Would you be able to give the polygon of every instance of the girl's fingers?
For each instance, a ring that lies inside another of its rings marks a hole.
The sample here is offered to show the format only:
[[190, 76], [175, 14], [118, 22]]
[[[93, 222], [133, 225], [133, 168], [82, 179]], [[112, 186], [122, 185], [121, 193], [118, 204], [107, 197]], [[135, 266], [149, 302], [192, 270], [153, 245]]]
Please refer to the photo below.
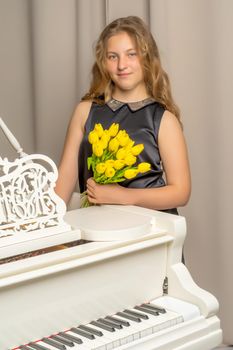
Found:
[[93, 197], [89, 197], [88, 195], [88, 201], [93, 204], [97, 204], [96, 198], [95, 200]]
[[97, 202], [96, 198], [93, 192], [92, 191], [88, 191], [87, 189], [87, 193], [88, 201], [93, 204], [96, 204]]
[[94, 193], [92, 189], [91, 188], [87, 188], [87, 195], [91, 197], [94, 197]]
[[87, 185], [92, 186], [94, 186], [96, 183], [93, 178], [89, 178], [87, 181]]

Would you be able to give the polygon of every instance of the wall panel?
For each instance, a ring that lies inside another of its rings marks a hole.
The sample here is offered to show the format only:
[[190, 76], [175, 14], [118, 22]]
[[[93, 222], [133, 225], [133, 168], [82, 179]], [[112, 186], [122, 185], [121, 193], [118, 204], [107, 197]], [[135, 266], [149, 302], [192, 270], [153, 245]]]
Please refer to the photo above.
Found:
[[[27, 0], [10, 1], [6, 0], [0, 0], [0, 49], [1, 53], [0, 58], [0, 115], [5, 122], [15, 135], [27, 153], [33, 152], [34, 148], [34, 129], [33, 104], [32, 71], [30, 27], [29, 5]], [[6, 140], [2, 132], [0, 130], [0, 156], [14, 159], [17, 155]]]
[[40, 153], [44, 153], [50, 156], [57, 162], [61, 153], [64, 138], [64, 131], [67, 127], [70, 115], [76, 103], [76, 78], [77, 74], [76, 67], [76, 6], [75, 0], [66, 1], [60, 0], [33, 0], [32, 7], [33, 43], [34, 70], [35, 102], [36, 138], [36, 150]]
[[122, 0], [106, 0], [106, 11], [107, 23], [108, 23], [115, 19], [119, 17], [123, 17], [131, 15], [135, 15], [140, 17], [146, 21], [147, 22], [148, 22], [149, 16], [149, 4], [148, 0], [126, 0], [128, 1]]

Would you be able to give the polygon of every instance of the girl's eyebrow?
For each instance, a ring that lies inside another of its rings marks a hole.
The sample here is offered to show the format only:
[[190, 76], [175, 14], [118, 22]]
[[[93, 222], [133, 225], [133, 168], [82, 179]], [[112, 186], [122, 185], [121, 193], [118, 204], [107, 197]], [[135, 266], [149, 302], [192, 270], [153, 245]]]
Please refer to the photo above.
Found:
[[[135, 48], [131, 48], [126, 50], [124, 51], [126, 52], [133, 51], [137, 51], [136, 50]], [[109, 53], [113, 54], [117, 54], [117, 52], [113, 51], [107, 51], [107, 54], [111, 54]]]

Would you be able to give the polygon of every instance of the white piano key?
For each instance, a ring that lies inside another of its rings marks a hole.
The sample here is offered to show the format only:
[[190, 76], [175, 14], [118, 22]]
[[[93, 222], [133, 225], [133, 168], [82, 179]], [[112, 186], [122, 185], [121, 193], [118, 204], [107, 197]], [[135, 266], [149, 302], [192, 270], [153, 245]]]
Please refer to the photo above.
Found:
[[124, 319], [117, 319], [113, 316], [106, 316], [105, 319], [108, 320], [119, 323], [120, 325], [128, 327], [130, 325], [128, 321]]
[[98, 321], [109, 326], [114, 328], [115, 329], [121, 329], [123, 328], [122, 325], [119, 324], [112, 321], [108, 320], [104, 318], [100, 318], [99, 320], [98, 318]]
[[130, 326], [128, 327], [124, 326], [120, 329], [117, 329], [115, 330], [116, 336], [117, 337], [119, 338], [120, 345], [124, 345], [125, 344], [133, 341], [134, 340], [133, 336], [132, 331], [130, 328]]
[[148, 315], [142, 312], [137, 312], [137, 310], [133, 309], [134, 310], [130, 309], [125, 309], [124, 312], [136, 317], [138, 317], [143, 320], [147, 320], [149, 318]]
[[[122, 333], [120, 341], [121, 343], [121, 345], [132, 342], [133, 341], [137, 339], [139, 339], [139, 332], [137, 326], [138, 324], [139, 323], [128, 320], [127, 322], [129, 322], [129, 326], [127, 327], [125, 326], [124, 325], [122, 330], [120, 330]], [[121, 320], [125, 320], [125, 319], [117, 315], [113, 315], [114, 317], [115, 318]], [[123, 330], [125, 332], [122, 332]]]
[[[57, 348], [54, 348], [56, 347], [50, 345], [46, 343], [41, 340], [42, 341], [37, 341], [36, 343], [28, 344], [32, 347], [34, 345], [38, 345], [46, 349], [53, 350], [57, 350]], [[64, 349], [67, 350], [66, 346]]]
[[[126, 330], [122, 328], [123, 329], [115, 329], [115, 331], [114, 332], [110, 332], [106, 330], [103, 330], [104, 336], [106, 336], [106, 338], [108, 338], [106, 345], [106, 349], [113, 349], [123, 344], [126, 344], [129, 340], [128, 341], [129, 336], [131, 341], [133, 340], [132, 335]], [[94, 324], [93, 327], [95, 327]]]
[[[131, 335], [132, 333], [133, 340], [136, 340], [147, 335], [153, 334], [152, 333], [153, 327], [153, 323], [148, 319], [146, 320], [141, 320], [141, 322], [140, 323], [132, 321], [129, 320], [130, 326], [128, 327], [127, 328], [130, 333]], [[121, 316], [115, 315], [113, 316], [121, 318]]]
[[[90, 350], [90, 348], [83, 344], [74, 344], [74, 346], [72, 347], [68, 347], [70, 346], [65, 345], [65, 350]], [[45, 345], [45, 343], [41, 343], [42, 346], [42, 344], [47, 347], [49, 348], [47, 349], [53, 350], [57, 350], [57, 348], [53, 346], [46, 343]], [[40, 343], [39, 341], [38, 343]]]
[[58, 342], [59, 343], [60, 341], [60, 343], [65, 345], [66, 346], [70, 347], [74, 347], [74, 343], [71, 341], [65, 338], [60, 335], [55, 335], [51, 336], [51, 338], [52, 339]]
[[58, 335], [74, 343], [75, 344], [82, 344], [82, 340], [76, 335], [77, 334], [71, 335], [67, 332], [60, 332]]
[[69, 330], [71, 331], [76, 334], [77, 334], [77, 337], [81, 335], [82, 336], [85, 338], [91, 339], [91, 340], [95, 339], [95, 337], [92, 333], [91, 335], [90, 333], [83, 330], [77, 327], [73, 327]]
[[90, 329], [88, 326], [84, 325], [80, 325], [76, 328], [83, 330], [92, 334], [93, 334], [93, 335], [98, 337], [103, 335], [103, 333], [99, 330]]
[[149, 309], [154, 310], [160, 313], [166, 313], [166, 309], [159, 307], [159, 306], [152, 303], [148, 303], [146, 304], [142, 304], [142, 307], [148, 308]]
[[[129, 331], [133, 334], [134, 340], [145, 337], [149, 335], [157, 332], [161, 330], [162, 329], [170, 327], [174, 325], [183, 321], [182, 317], [178, 314], [170, 311], [168, 311], [164, 314], [160, 314], [157, 316], [149, 315], [149, 319], [145, 320], [143, 320], [139, 323], [131, 321], [130, 322]], [[121, 316], [115, 315], [113, 316], [115, 317], [119, 317]]]
[[135, 306], [134, 309], [141, 311], [147, 314], [152, 314], [150, 315], [158, 316], [159, 314], [160, 313], [156, 311], [151, 309], [145, 308], [141, 306]]
[[98, 320], [94, 320], [96, 321], [92, 321], [91, 324], [94, 325], [99, 328], [110, 332], [112, 333], [115, 332], [115, 329], [109, 325], [104, 324]]
[[[119, 346], [120, 346], [120, 342], [119, 335], [116, 334], [118, 334], [117, 331], [113, 332], [110, 332], [103, 329], [101, 329], [101, 331], [103, 333], [103, 337], [101, 337], [101, 341], [105, 341], [104, 342], [106, 349], [107, 350], [111, 350]], [[90, 324], [86, 325], [97, 330], [100, 330], [97, 326]]]
[[153, 318], [154, 322], [153, 329], [153, 333], [157, 332], [161, 330], [172, 326], [178, 323], [183, 322], [183, 317], [178, 314], [174, 312], [170, 311], [166, 310], [168, 311], [164, 314], [160, 314], [159, 316], [156, 316]]
[[42, 341], [42, 343], [46, 345], [51, 347], [52, 349], [61, 350], [66, 350], [66, 348], [64, 344], [62, 344], [58, 343], [50, 338], [44, 338], [40, 340]]
[[136, 317], [127, 313], [123, 312], [125, 311], [119, 311], [121, 312], [117, 312], [116, 315], [119, 316], [124, 319], [129, 320], [136, 322], [139, 322], [137, 323], [141, 322], [141, 319], [138, 317]]
[[[87, 350], [92, 350], [96, 349], [101, 350], [106, 350], [106, 343], [109, 343], [110, 341], [109, 339], [105, 339], [105, 337], [104, 336], [93, 339], [92, 340], [80, 335], [77, 336], [82, 340], [83, 343], [81, 344], [77, 344], [77, 347], [73, 347], [72, 349], [84, 350], [89, 349]], [[70, 330], [65, 333], [72, 335], [76, 335], [76, 333], [75, 333]], [[110, 350], [113, 348], [109, 349]]]

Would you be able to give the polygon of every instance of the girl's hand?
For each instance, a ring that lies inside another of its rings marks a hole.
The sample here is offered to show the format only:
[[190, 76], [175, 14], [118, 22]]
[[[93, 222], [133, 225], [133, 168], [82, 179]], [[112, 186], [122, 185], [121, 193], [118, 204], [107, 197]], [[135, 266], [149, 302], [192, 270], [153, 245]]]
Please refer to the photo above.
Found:
[[89, 202], [95, 204], [128, 204], [126, 203], [125, 192], [125, 188], [117, 184], [99, 184], [95, 182], [93, 178], [89, 178], [87, 181], [87, 194]]

